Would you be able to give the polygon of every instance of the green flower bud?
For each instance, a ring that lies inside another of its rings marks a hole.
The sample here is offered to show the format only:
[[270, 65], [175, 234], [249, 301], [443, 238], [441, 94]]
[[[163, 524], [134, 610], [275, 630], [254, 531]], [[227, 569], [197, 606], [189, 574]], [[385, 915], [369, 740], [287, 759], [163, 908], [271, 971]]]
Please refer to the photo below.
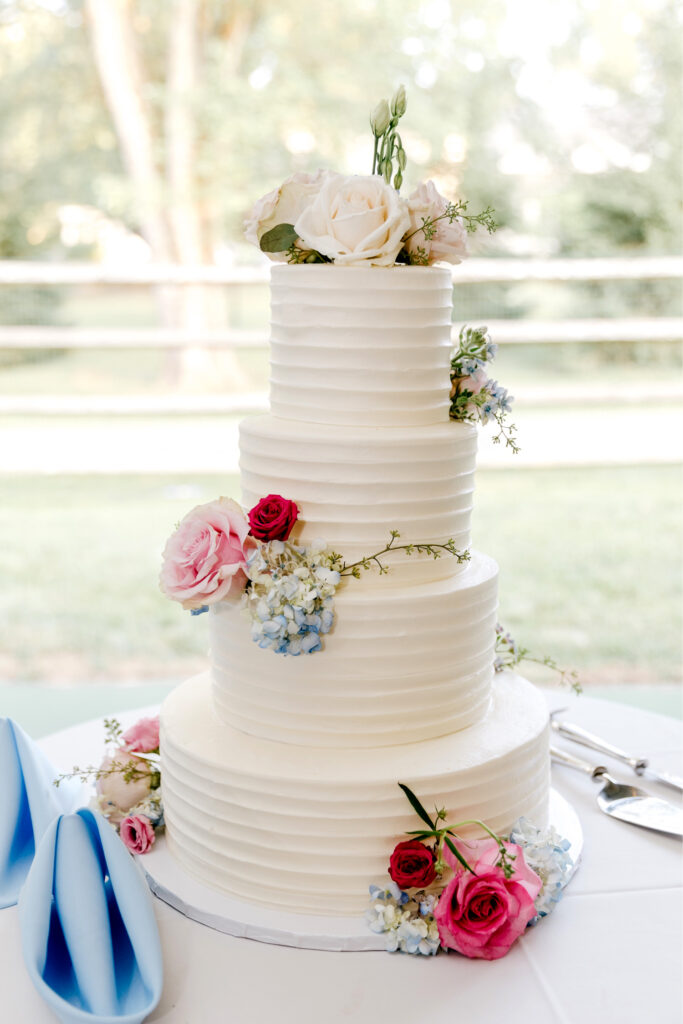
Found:
[[401, 84], [394, 94], [391, 101], [391, 114], [398, 118], [402, 117], [406, 110], [407, 105], [405, 87]]
[[399, 169], [394, 177], [394, 188], [398, 191], [401, 187], [403, 179]]
[[400, 143], [397, 153], [397, 160], [398, 166], [401, 171], [405, 170], [406, 164], [406, 156], [405, 151]]
[[390, 159], [388, 159], [383, 162], [382, 169], [382, 173], [385, 181], [388, 183], [391, 181], [392, 171], [392, 164]]
[[390, 121], [390, 116], [389, 106], [386, 100], [382, 99], [377, 105], [370, 116], [370, 125], [375, 136], [379, 138], [385, 133]]

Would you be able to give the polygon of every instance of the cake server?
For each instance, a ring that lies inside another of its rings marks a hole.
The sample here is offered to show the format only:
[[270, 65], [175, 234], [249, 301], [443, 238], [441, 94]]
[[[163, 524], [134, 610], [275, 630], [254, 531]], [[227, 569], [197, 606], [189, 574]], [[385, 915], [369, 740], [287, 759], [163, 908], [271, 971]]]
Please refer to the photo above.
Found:
[[657, 771], [650, 767], [649, 760], [642, 758], [635, 758], [618, 748], [585, 730], [579, 727], [559, 720], [553, 716], [559, 712], [553, 712], [551, 716], [551, 727], [557, 732], [575, 742], [615, 758], [630, 766], [637, 775], [647, 778], [673, 788], [679, 792], [683, 792], [683, 779], [669, 773]]
[[683, 810], [660, 798], [654, 797], [635, 787], [619, 783], [610, 776], [604, 766], [596, 766], [577, 758], [565, 751], [551, 747], [550, 753], [553, 761], [574, 768], [587, 774], [595, 781], [600, 782], [603, 786], [597, 797], [598, 806], [606, 814], [632, 824], [683, 839]]

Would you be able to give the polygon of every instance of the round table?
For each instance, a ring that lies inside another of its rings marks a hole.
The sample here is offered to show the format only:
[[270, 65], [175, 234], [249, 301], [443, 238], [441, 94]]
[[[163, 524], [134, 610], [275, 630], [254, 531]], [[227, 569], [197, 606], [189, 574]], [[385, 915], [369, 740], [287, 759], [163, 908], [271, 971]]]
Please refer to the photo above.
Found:
[[[233, 938], [190, 921], [160, 901], [154, 901], [162, 941], [165, 981], [161, 1003], [147, 1021], [174, 1024], [332, 1024], [351, 1020], [357, 1024], [465, 1019], [512, 1024], [636, 1024], [653, 1019], [659, 1024], [680, 1024], [682, 1011], [681, 961], [683, 917], [680, 841], [604, 817], [595, 804], [597, 785], [570, 769], [553, 766], [553, 785], [574, 805], [584, 829], [584, 860], [560, 904], [549, 919], [527, 932], [506, 957], [496, 962], [470, 960], [451, 954], [428, 958], [380, 952], [340, 953], [293, 949]], [[568, 707], [565, 717], [639, 756], [650, 756], [655, 767], [681, 774], [681, 724], [674, 719], [633, 708], [554, 690], [546, 693], [550, 708]], [[17, 908], [0, 911], [0, 963], [1, 1019], [9, 1024], [49, 1024], [55, 1020], [30, 983], [22, 961]], [[74, 758], [64, 764], [65, 739], [76, 753], [86, 741], [95, 758], [102, 745], [100, 719], [39, 741], [50, 757], [61, 750], [60, 770], [69, 770]], [[652, 783], [643, 784], [651, 793], [676, 801], [675, 792]], [[635, 781], [629, 768], [606, 761], [618, 779]], [[560, 740], [557, 744], [591, 760], [592, 753]], [[118, 715], [125, 722], [141, 717], [142, 711]]]

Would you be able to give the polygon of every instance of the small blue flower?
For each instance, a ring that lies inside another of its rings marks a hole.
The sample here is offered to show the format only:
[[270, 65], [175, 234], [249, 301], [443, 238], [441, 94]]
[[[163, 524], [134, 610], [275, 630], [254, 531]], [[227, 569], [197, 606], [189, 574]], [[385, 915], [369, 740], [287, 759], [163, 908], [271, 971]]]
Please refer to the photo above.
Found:
[[202, 606], [190, 610], [190, 614], [193, 616], [197, 616], [209, 611], [209, 605], [202, 605]]

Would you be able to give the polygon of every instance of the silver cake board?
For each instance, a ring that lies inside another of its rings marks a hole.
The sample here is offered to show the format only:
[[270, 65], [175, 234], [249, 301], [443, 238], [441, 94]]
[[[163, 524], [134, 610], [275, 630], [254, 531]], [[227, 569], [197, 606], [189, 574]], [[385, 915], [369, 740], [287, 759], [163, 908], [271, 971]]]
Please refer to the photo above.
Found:
[[[139, 858], [152, 892], [160, 899], [190, 919], [206, 926], [233, 936], [279, 945], [301, 948], [334, 951], [372, 951], [385, 949], [385, 936], [371, 932], [363, 917], [338, 917], [299, 914], [282, 910], [277, 910], [242, 901], [208, 887], [185, 871], [172, 857], [164, 838], [160, 837], [150, 852]], [[568, 801], [555, 790], [550, 789], [549, 822], [559, 834], [569, 840], [574, 873], [578, 866], [583, 848], [583, 834], [578, 816]], [[382, 884], [383, 879], [368, 879], [368, 883]]]

